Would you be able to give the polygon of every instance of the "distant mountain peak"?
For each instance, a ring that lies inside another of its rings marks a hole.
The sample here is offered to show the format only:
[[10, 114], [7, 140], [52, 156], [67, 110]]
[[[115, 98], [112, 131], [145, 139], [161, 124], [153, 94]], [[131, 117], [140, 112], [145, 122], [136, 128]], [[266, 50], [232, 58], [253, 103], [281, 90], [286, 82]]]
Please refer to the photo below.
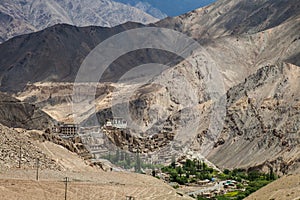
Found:
[[78, 26], [89, 26], [91, 25], [109, 27], [115, 26], [130, 21], [146, 24], [156, 22], [158, 19], [137, 8], [117, 2], [109, 0], [103, 0], [99, 1], [89, 0], [82, 1], [78, 0], [45, 0], [41, 1], [27, 0], [4, 0], [0, 2], [0, 43], [15, 36], [37, 31], [59, 23], [65, 23]]

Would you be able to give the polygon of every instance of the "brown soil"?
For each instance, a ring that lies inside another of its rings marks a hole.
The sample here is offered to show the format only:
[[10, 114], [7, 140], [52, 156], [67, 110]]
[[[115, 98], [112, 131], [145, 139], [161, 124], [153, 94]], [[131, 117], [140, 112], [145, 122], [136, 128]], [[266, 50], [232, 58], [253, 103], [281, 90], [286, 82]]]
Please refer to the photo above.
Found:
[[68, 187], [67, 199], [78, 200], [87, 200], [91, 199], [116, 200], [126, 199], [126, 196], [132, 196], [139, 200], [142, 199], [160, 200], [191, 199], [191, 198], [182, 196], [176, 193], [176, 191], [166, 184], [159, 180], [150, 176], [130, 173], [118, 172], [83, 172], [79, 173], [71, 172], [61, 172], [45, 170], [40, 172], [40, 181], [35, 181], [35, 170], [13, 170], [0, 174], [0, 191], [2, 200], [39, 200], [46, 199], [57, 200], [64, 199], [64, 190], [65, 186], [63, 180], [67, 176], [70, 180]]

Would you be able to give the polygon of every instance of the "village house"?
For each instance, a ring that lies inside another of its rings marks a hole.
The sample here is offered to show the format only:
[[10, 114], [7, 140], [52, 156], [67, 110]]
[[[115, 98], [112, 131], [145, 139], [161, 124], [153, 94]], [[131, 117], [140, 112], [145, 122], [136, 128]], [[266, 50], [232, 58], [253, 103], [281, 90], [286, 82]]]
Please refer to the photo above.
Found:
[[77, 134], [79, 127], [77, 124], [63, 124], [60, 128], [60, 134], [65, 137], [73, 137]]
[[79, 127], [79, 125], [77, 124], [67, 124], [61, 123], [52, 128], [52, 130], [54, 133], [58, 133], [62, 138], [69, 138], [76, 137], [74, 136], [78, 133]]

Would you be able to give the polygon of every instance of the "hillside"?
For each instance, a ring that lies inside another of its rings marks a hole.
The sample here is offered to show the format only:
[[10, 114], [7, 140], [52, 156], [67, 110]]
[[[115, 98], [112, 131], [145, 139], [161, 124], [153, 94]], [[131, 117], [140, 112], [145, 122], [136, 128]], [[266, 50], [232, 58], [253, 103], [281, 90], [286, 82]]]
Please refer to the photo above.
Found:
[[23, 130], [14, 130], [4, 126], [0, 124], [0, 142], [1, 146], [0, 163], [0, 167], [1, 171], [19, 167], [20, 147], [21, 145], [21, 156], [22, 154], [21, 163], [21, 168], [33, 169], [36, 163], [36, 159], [39, 158], [40, 160], [40, 167], [43, 169], [47, 169], [60, 170], [64, 168], [53, 160], [39, 148], [35, 145], [34, 140], [31, 139], [29, 133]]
[[0, 123], [10, 127], [22, 128], [27, 129], [36, 129], [43, 130], [49, 127], [52, 127], [55, 122], [55, 120], [51, 118], [51, 117], [41, 110], [39, 109], [33, 104], [22, 102], [10, 96], [3, 93], [0, 93]]
[[299, 185], [300, 178], [300, 174], [295, 174], [297, 175], [289, 175], [285, 176], [270, 184], [256, 192], [252, 194], [244, 200], [268, 199], [281, 200], [292, 200], [299, 199], [300, 195], [300, 183]]
[[12, 91], [18, 91], [23, 88], [28, 82], [32, 83], [42, 81], [67, 82], [73, 82], [75, 78], [82, 61], [94, 47], [102, 41], [113, 35], [126, 30], [144, 26], [136, 23], [127, 23], [113, 28], [93, 27], [78, 28], [76, 27], [64, 24], [54, 26], [33, 34], [19, 36], [0, 45], [0, 55], [1, 59], [0, 64], [0, 70], [1, 90]]
[[130, 21], [148, 24], [159, 20], [137, 8], [110, 0], [95, 1], [89, 0], [82, 1], [76, 0], [50, 0], [44, 1], [22, 0], [3, 0], [0, 4], [0, 43], [5, 41], [15, 36], [35, 32], [57, 24], [65, 23], [67, 24], [79, 26], [89, 26], [93, 25], [96, 26], [111, 27]]

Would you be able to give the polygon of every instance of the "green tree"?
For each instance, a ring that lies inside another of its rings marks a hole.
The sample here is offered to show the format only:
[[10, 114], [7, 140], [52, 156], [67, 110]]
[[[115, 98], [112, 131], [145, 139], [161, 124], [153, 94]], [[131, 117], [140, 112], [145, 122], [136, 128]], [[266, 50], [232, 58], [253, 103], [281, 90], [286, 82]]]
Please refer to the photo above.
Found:
[[176, 167], [176, 170], [180, 177], [181, 177], [184, 172], [181, 166], [177, 166], [179, 167]]
[[111, 163], [112, 161], [112, 157], [110, 151], [108, 155], [108, 159]]
[[126, 151], [125, 155], [125, 159], [126, 167], [129, 168], [130, 168], [131, 164], [131, 160], [129, 155]]
[[207, 167], [206, 163], [204, 162], [203, 161], [202, 166], [203, 171], [205, 171]]
[[120, 159], [121, 161], [125, 161], [125, 155], [124, 151], [121, 151], [120, 155]]
[[172, 168], [171, 168], [169, 172], [171, 181], [176, 182], [177, 182], [178, 178], [178, 174], [176, 170]]
[[118, 163], [120, 159], [120, 153], [119, 149], [116, 150], [115, 159], [115, 163]]
[[171, 162], [171, 167], [175, 169], [176, 165], [176, 160], [175, 155], [172, 155]]
[[197, 160], [197, 171], [200, 171], [201, 169], [201, 167], [202, 165], [200, 160]]
[[140, 157], [139, 152], [137, 152], [136, 157], [136, 163], [135, 168], [135, 172], [140, 173], [141, 173], [141, 161]]
[[261, 173], [260, 172], [255, 170], [256, 171], [252, 171], [248, 173], [248, 176], [249, 180], [253, 181], [259, 179], [261, 175]]
[[230, 170], [228, 169], [224, 169], [224, 172], [223, 173], [227, 175], [231, 174], [230, 173]]
[[270, 170], [268, 176], [268, 180], [275, 180], [276, 178], [275, 174], [273, 170], [273, 167], [270, 167]]

